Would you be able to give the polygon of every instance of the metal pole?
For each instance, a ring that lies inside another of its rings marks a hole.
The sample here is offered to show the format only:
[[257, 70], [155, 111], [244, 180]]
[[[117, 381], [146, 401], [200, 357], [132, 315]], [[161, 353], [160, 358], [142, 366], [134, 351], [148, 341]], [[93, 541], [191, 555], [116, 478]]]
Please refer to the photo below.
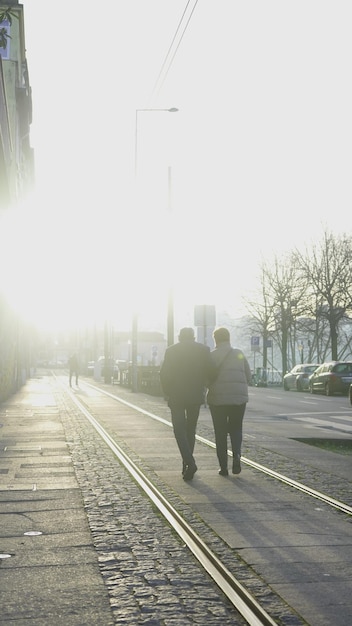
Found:
[[[137, 361], [138, 355], [138, 314], [135, 310], [133, 314], [132, 327], [132, 336], [131, 340], [132, 346], [132, 392], [138, 392], [138, 365]], [[137, 199], [138, 158], [138, 112], [149, 112], [153, 111], [157, 112], [164, 111], [172, 113], [178, 111], [177, 107], [166, 109], [136, 109], [135, 114], [135, 156], [134, 154], [135, 162], [134, 166], [135, 184], [135, 193]], [[171, 317], [170, 319], [170, 326], [171, 324]], [[170, 333], [171, 331], [171, 325], [170, 327]]]
[[[174, 343], [174, 305], [173, 282], [173, 270], [170, 270], [170, 280], [168, 296], [167, 321], [167, 345], [170, 346]], [[168, 168], [168, 208], [170, 216], [170, 221], [172, 225], [171, 215], [172, 217], [172, 176], [171, 165]], [[173, 263], [173, 257], [172, 260]]]
[[[138, 372], [137, 367], [138, 345], [138, 314], [135, 310], [133, 313], [131, 341], [132, 351], [131, 358], [132, 356], [131, 370], [132, 368], [131, 387], [132, 392], [138, 392]], [[138, 148], [138, 114], [139, 110], [136, 110], [135, 115], [135, 162], [134, 166], [135, 188], [135, 199], [137, 199], [137, 170]]]
[[174, 311], [173, 292], [172, 285], [169, 289], [168, 298], [168, 308], [167, 331], [167, 345], [170, 346], [174, 344]]
[[273, 358], [274, 360], [273, 342], [274, 344], [273, 337], [272, 340], [272, 384], [274, 381], [274, 363]]
[[132, 347], [131, 345], [132, 351], [132, 392], [138, 392], [138, 365], [137, 361], [138, 353], [138, 314], [134, 312], [132, 323]]
[[109, 321], [105, 320], [104, 327], [104, 381], [106, 384], [111, 383], [111, 361], [109, 345], [109, 335], [108, 322]]

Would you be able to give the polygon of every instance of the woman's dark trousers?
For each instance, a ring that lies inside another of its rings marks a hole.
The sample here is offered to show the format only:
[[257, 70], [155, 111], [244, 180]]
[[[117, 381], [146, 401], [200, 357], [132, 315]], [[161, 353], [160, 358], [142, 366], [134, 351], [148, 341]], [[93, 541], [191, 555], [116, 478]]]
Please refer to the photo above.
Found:
[[240, 405], [210, 405], [209, 408], [211, 413], [214, 429], [217, 456], [221, 470], [227, 470], [227, 436], [230, 436], [233, 458], [235, 459], [241, 456], [243, 418], [245, 413], [246, 404]]

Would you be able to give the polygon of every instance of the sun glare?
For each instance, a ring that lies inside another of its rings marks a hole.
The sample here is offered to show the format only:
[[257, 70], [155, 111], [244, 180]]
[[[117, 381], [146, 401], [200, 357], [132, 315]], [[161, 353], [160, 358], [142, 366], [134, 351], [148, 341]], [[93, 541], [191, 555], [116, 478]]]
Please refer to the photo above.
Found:
[[[168, 293], [173, 288], [176, 326], [193, 323], [194, 305], [211, 304], [219, 313], [224, 309], [234, 318], [245, 313], [244, 299], [257, 289], [261, 262], [306, 246], [321, 236], [321, 219], [335, 231], [347, 220], [336, 220], [336, 207], [345, 214], [350, 204], [349, 151], [351, 127], [349, 82], [345, 80], [350, 46], [348, 23], [329, 7], [320, 12], [316, 29], [317, 14], [313, 6], [309, 9], [277, 14], [274, 7], [259, 12], [261, 19], [253, 25], [252, 13], [245, 4], [238, 11], [236, 38], [232, 38], [233, 20], [224, 20], [217, 48], [208, 47], [200, 15], [195, 19], [193, 36], [183, 41], [178, 71], [174, 65], [160, 93], [148, 102], [167, 28], [156, 32], [151, 45], [150, 31], [136, 24], [135, 13], [126, 2], [117, 11], [121, 19], [104, 24], [105, 62], [95, 53], [86, 64], [87, 36], [97, 19], [75, 3], [73, 23], [87, 24], [70, 38], [70, 54], [63, 57], [60, 45], [61, 12], [36, 0], [26, 10], [26, 41], [33, 98], [31, 142], [35, 151], [37, 198], [27, 207], [0, 219], [1, 288], [21, 315], [42, 329], [102, 323], [108, 319], [121, 328], [131, 328], [133, 315], [138, 312], [140, 328], [164, 327]], [[176, 15], [169, 11], [164, 16], [170, 29]], [[235, 74], [236, 90], [228, 79], [229, 71]], [[47, 16], [51, 25], [50, 30], [41, 28]], [[244, 62], [233, 62], [244, 49]], [[177, 107], [178, 112], [169, 116], [169, 107]], [[128, 62], [115, 64], [122, 54]], [[326, 32], [332, 45], [326, 45]]]
[[84, 328], [110, 321], [121, 330], [131, 329], [133, 313], [138, 312], [141, 325], [148, 325], [148, 329], [163, 329], [166, 318], [168, 294], [171, 288], [175, 289], [178, 310], [188, 311], [203, 277], [202, 263], [191, 263], [194, 248], [187, 252], [188, 246], [180, 252], [174, 244], [174, 236], [165, 231], [170, 227], [168, 220], [152, 221], [148, 212], [126, 216], [121, 220], [111, 213], [97, 215], [84, 204], [85, 216], [81, 211], [63, 210], [45, 202], [36, 202], [35, 206], [14, 210], [2, 217], [0, 257], [2, 272], [2, 292], [22, 319], [44, 332], [79, 327]]
[[[63, 208], [62, 202], [41, 201], [37, 198], [34, 206], [15, 210], [2, 217], [0, 259], [2, 270], [2, 291], [22, 319], [42, 331], [58, 331], [71, 328], [86, 328], [109, 321], [120, 330], [130, 330], [134, 313], [138, 313], [141, 328], [165, 331], [169, 292], [173, 291], [176, 316], [175, 325], [193, 324], [194, 306], [198, 304], [219, 304], [220, 300], [235, 298], [236, 285], [227, 283], [232, 262], [236, 266], [238, 253], [232, 244], [231, 232], [225, 233], [220, 242], [216, 242], [210, 230], [200, 235], [196, 221], [179, 219], [174, 221], [167, 211], [152, 214], [150, 206], [141, 211], [126, 213], [122, 216], [107, 207], [98, 214], [83, 202], [82, 209]], [[219, 271], [219, 261], [224, 271]]]

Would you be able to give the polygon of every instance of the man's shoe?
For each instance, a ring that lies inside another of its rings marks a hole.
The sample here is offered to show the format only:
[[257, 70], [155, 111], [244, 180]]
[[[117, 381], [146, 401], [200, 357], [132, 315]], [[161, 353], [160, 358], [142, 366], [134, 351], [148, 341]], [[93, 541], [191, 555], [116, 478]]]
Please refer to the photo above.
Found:
[[226, 469], [219, 469], [218, 473], [219, 473], [220, 476], [228, 476], [228, 470]]
[[232, 472], [233, 474], [237, 474], [241, 473], [241, 469], [240, 456], [237, 456], [237, 457], [233, 459]]
[[193, 466], [187, 466], [185, 471], [183, 475], [183, 479], [186, 481], [191, 481], [193, 478], [197, 470], [197, 466], [195, 465]]

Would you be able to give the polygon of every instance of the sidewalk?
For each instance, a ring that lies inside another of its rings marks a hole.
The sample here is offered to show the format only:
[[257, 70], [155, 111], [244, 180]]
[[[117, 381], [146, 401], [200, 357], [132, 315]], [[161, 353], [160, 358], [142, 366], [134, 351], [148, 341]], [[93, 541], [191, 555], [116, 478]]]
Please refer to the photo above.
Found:
[[70, 626], [109, 626], [114, 624], [107, 591], [100, 573], [97, 556], [93, 545], [81, 494], [75, 476], [61, 420], [60, 411], [47, 378], [33, 378], [12, 398], [0, 406], [0, 506], [1, 516], [0, 537], [0, 580], [1, 602], [0, 625], [14, 622], [19, 626], [30, 621], [35, 626], [61, 625]]
[[[67, 375], [61, 381], [46, 375], [29, 380], [14, 397], [0, 407], [0, 588], [2, 605], [0, 624], [43, 626], [111, 626], [117, 623], [141, 624], [148, 612], [150, 623], [175, 620], [179, 623], [205, 623], [218, 626], [219, 610], [223, 626], [233, 623], [233, 613], [226, 614], [222, 596], [215, 596], [213, 584], [206, 588], [207, 579], [175, 539], [172, 532], [143, 496], [134, 481], [126, 480], [126, 473], [70, 398]], [[215, 450], [196, 441], [196, 454], [199, 470], [191, 484], [182, 480], [180, 458], [171, 428], [137, 411], [133, 403], [161, 416], [169, 413], [166, 403], [156, 398], [124, 394], [131, 404], [118, 403], [113, 397], [115, 389], [101, 385], [109, 393], [103, 397], [83, 381], [72, 393], [91, 411], [99, 415], [105, 428], [144, 465], [155, 481], [175, 499], [186, 520], [197, 525], [215, 552], [229, 562], [229, 568], [258, 598], [263, 597], [270, 614], [292, 618], [292, 606], [308, 624], [323, 626], [327, 623], [350, 626], [352, 611], [350, 595], [352, 541], [350, 521], [324, 506], [307, 500], [245, 465], [240, 476], [219, 477]], [[293, 469], [315, 475], [316, 471], [330, 481], [337, 477], [339, 483], [350, 480], [350, 459], [303, 444], [296, 440], [300, 428], [297, 422], [285, 422], [281, 438], [276, 420], [258, 420], [246, 423], [246, 434], [256, 452], [256, 462], [264, 462], [267, 454], [290, 460]], [[210, 421], [203, 415], [199, 425], [200, 435], [206, 438]], [[286, 623], [303, 623], [298, 619]]]
[[[30, 379], [18, 394], [0, 407], [0, 510], [2, 523], [0, 529], [0, 585], [1, 601], [0, 624], [23, 626], [112, 626], [116, 624], [170, 624], [218, 626], [220, 617], [222, 626], [244, 623], [242, 619], [234, 621], [233, 607], [225, 602], [223, 595], [207, 576], [161, 516], [155, 515], [155, 509], [113, 454], [72, 400], [66, 375], [64, 381], [44, 374], [43, 378]], [[71, 391], [90, 404], [98, 403], [99, 413], [124, 423], [127, 411], [130, 425], [140, 423], [141, 417], [137, 411], [113, 400], [94, 394], [88, 396], [83, 384]], [[181, 474], [177, 457], [177, 475]]]

